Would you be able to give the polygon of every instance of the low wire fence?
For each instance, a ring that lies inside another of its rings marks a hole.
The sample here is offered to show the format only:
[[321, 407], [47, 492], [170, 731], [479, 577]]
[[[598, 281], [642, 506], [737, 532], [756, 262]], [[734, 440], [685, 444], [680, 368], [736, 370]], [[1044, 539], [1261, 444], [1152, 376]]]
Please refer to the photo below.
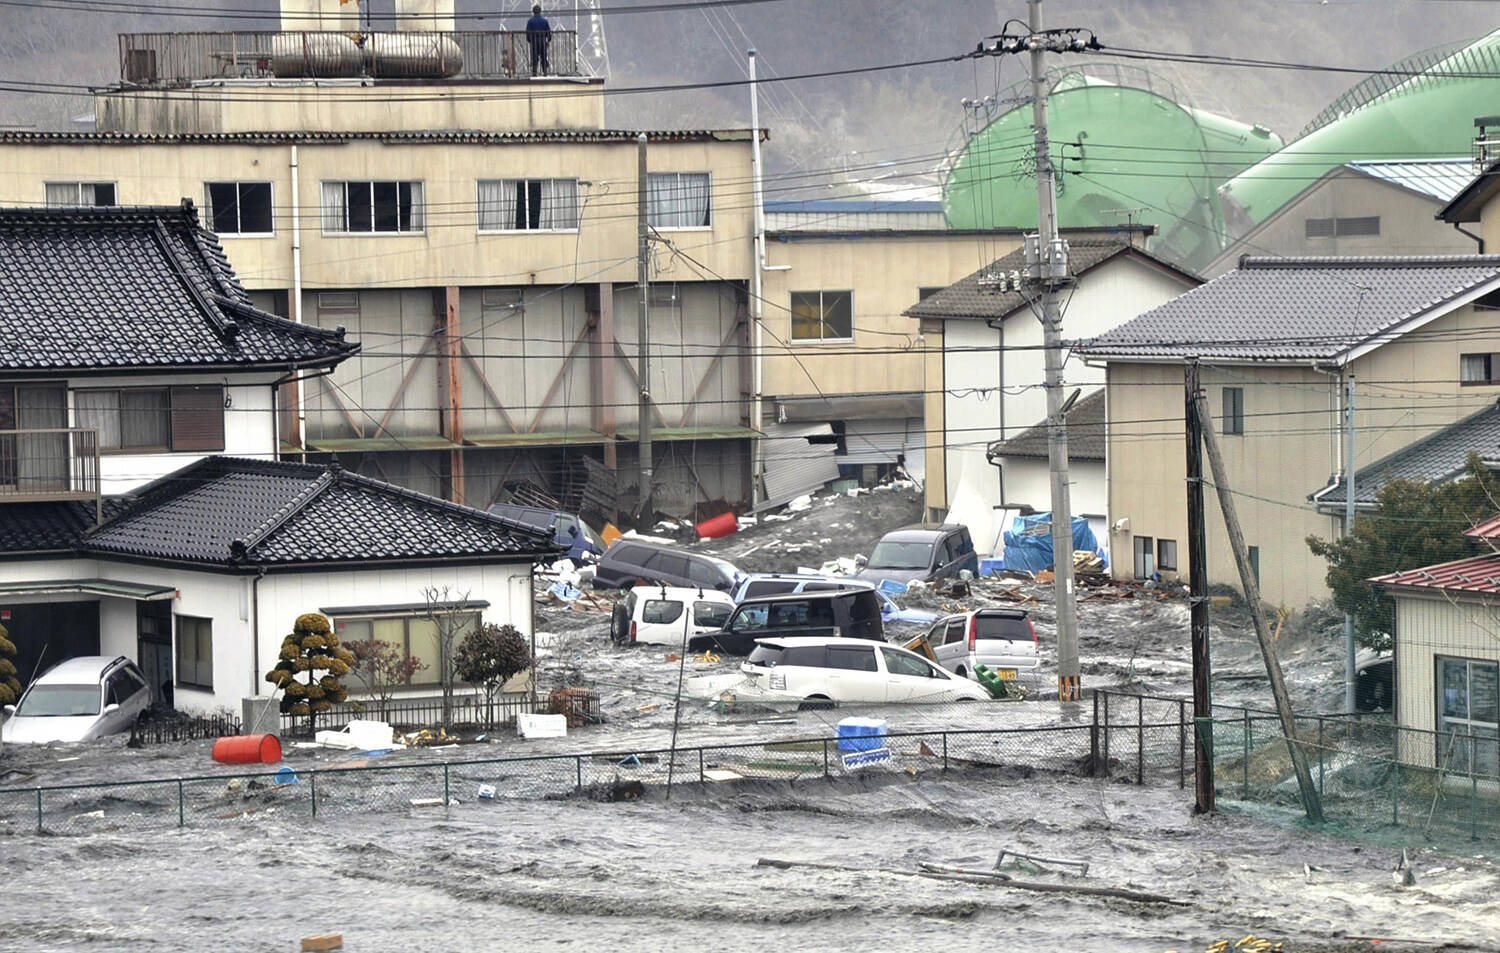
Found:
[[[315, 730], [340, 730], [356, 719], [373, 719], [385, 721], [402, 731], [438, 726], [473, 726], [492, 728], [514, 725], [519, 714], [552, 711], [552, 701], [545, 694], [536, 698], [525, 692], [497, 694], [491, 703], [481, 694], [462, 691], [454, 693], [446, 712], [442, 696], [395, 697], [386, 701], [368, 699], [337, 704], [317, 715]], [[309, 735], [307, 716], [278, 713], [279, 730], [282, 735]]]
[[[459, 747], [442, 759], [416, 750], [376, 760], [352, 751], [348, 761], [319, 767], [297, 764], [179, 778], [0, 789], [0, 831], [79, 832], [209, 824], [283, 812], [298, 815], [481, 808], [518, 799], [585, 797], [614, 800], [644, 796], [649, 790], [686, 785], [704, 788], [748, 781], [827, 779], [969, 770], [997, 772], [1011, 779], [1049, 773], [1188, 787], [1194, 780], [1194, 738], [1201, 733], [1211, 751], [1216, 793], [1222, 805], [1300, 823], [1301, 806], [1290, 752], [1274, 711], [1216, 704], [1211, 718], [1195, 721], [1187, 699], [1100, 691], [1093, 695], [1091, 717], [1076, 722], [1027, 728], [939, 729], [885, 733], [871, 740], [827, 736], [764, 738], [731, 744], [465, 759]], [[1489, 749], [1495, 739], [1479, 734], [1427, 732], [1398, 727], [1378, 716], [1298, 715], [1296, 728], [1332, 832], [1408, 845], [1434, 845], [1470, 852], [1500, 848], [1500, 784]]]

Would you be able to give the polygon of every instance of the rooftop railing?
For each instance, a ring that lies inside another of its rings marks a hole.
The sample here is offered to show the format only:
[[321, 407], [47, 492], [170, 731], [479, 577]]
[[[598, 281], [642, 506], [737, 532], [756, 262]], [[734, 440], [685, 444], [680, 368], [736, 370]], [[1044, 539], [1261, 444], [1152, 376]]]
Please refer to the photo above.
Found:
[[383, 80], [510, 80], [542, 76], [581, 77], [577, 35], [574, 31], [553, 30], [548, 41], [534, 47], [526, 31], [461, 31], [299, 32], [265, 31], [190, 33], [136, 33], [119, 35], [120, 77], [125, 86], [176, 87], [217, 80], [246, 80], [360, 78]]

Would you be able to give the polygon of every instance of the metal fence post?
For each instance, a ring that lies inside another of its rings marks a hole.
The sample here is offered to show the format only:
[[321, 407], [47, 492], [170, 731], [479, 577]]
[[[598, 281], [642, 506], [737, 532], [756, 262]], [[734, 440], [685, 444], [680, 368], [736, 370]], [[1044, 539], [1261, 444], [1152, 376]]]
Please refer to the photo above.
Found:
[[1143, 785], [1144, 753], [1144, 697], [1137, 694], [1137, 720], [1138, 748], [1137, 781], [1138, 785]]
[[1243, 717], [1243, 746], [1242, 769], [1242, 798], [1248, 800], [1249, 796], [1249, 769], [1252, 739], [1252, 729], [1249, 708], [1242, 709]]
[[1325, 748], [1324, 719], [1320, 714], [1317, 718], [1317, 725], [1319, 766], [1318, 785], [1320, 799], [1324, 794], [1325, 760]]
[[581, 757], [575, 755], [575, 772], [576, 778], [575, 787], [576, 791], [581, 792], [583, 786], [582, 783]]
[[1471, 819], [1471, 841], [1478, 841], [1477, 828], [1477, 771], [1471, 754], [1469, 769], [1471, 781], [1470, 813]]
[[946, 773], [949, 767], [948, 750], [948, 734], [945, 730], [942, 735], [943, 769]]
[[1179, 789], [1185, 788], [1186, 772], [1186, 701], [1180, 698], [1178, 702], [1179, 714]]
[[445, 762], [443, 766], [443, 775], [444, 805], [445, 809], [450, 805], [451, 801], [450, 770], [449, 764]]
[[826, 779], [830, 776], [828, 743], [827, 739], [822, 740], [823, 762], [823, 772]]
[[699, 772], [700, 776], [700, 784], [705, 781], [704, 755], [703, 748], [700, 746], [698, 750]]
[[42, 790], [40, 787], [36, 790], [37, 828], [39, 835], [43, 830], [43, 797]]
[[1108, 776], [1110, 772], [1110, 716], [1109, 693], [1105, 692], [1103, 702], [1103, 719], [1102, 740], [1104, 775]]
[[1090, 729], [1090, 776], [1097, 776], [1099, 769], [1099, 758], [1100, 754], [1099, 733], [1100, 699], [1102, 692], [1096, 689], [1093, 694], [1093, 717]]
[[179, 811], [179, 827], [183, 827], [185, 823], [184, 794], [184, 784], [180, 777], [177, 781], [178, 807]]
[[316, 769], [312, 769], [309, 773], [309, 779], [312, 816], [316, 817], [317, 813], [317, 798], [316, 783], [317, 773]]

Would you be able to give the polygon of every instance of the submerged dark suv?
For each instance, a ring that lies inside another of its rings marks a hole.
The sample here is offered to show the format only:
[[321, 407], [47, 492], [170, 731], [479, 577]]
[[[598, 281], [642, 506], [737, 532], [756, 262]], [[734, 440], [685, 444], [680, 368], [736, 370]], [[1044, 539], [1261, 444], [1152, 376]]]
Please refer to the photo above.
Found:
[[693, 651], [711, 650], [737, 656], [747, 656], [755, 647], [756, 640], [767, 637], [830, 636], [884, 641], [880, 599], [873, 589], [862, 587], [837, 590], [771, 595], [743, 600], [720, 631], [694, 636], [688, 643]]

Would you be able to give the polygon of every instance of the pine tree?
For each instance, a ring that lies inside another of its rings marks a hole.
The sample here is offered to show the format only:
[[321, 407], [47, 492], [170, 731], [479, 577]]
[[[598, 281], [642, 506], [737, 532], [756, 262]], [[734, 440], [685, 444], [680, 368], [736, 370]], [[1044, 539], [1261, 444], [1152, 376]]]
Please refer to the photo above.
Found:
[[[354, 654], [341, 646], [326, 617], [315, 612], [297, 616], [292, 633], [284, 639], [279, 654], [280, 660], [264, 679], [284, 691], [279, 710], [284, 714], [307, 717], [310, 731], [315, 727], [316, 716], [331, 709], [333, 704], [345, 701], [348, 693], [341, 679], [355, 662]], [[298, 681], [298, 674], [306, 674], [306, 681]]]
[[0, 625], [0, 704], [15, 704], [21, 693], [22, 687], [17, 677], [18, 672], [11, 658], [17, 654], [18, 650], [14, 643], [8, 639], [8, 631], [5, 626]]

